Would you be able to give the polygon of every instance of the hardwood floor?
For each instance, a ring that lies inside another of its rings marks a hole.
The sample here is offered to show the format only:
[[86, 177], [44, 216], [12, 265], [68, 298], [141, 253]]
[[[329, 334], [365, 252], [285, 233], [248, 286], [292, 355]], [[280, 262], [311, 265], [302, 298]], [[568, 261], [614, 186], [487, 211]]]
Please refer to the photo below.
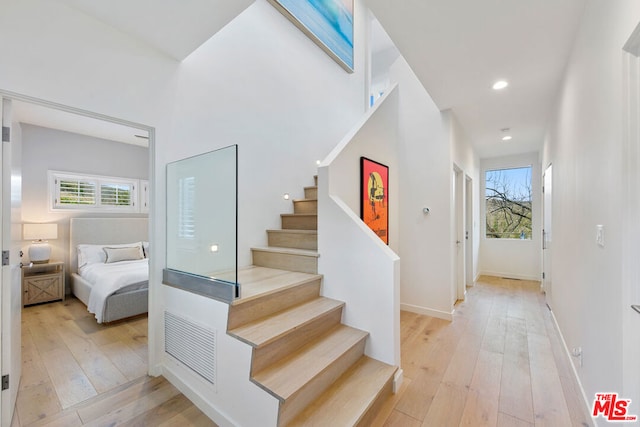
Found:
[[591, 426], [593, 423], [582, 401], [567, 358], [537, 282], [481, 277], [480, 281], [468, 290], [466, 300], [457, 305], [453, 322], [407, 312], [401, 312], [402, 364], [405, 380], [401, 390], [387, 401], [375, 421], [374, 426], [463, 426]]
[[[568, 361], [537, 282], [482, 277], [476, 286], [468, 289], [467, 300], [457, 305], [453, 322], [406, 312], [401, 313], [402, 365], [405, 379], [401, 389], [383, 404], [372, 426], [535, 426], [592, 426], [593, 422], [584, 407]], [[108, 326], [96, 325], [79, 301], [72, 299], [63, 302], [25, 308], [23, 315], [23, 371], [14, 426], [96, 425], [215, 426], [212, 422], [164, 379], [146, 377], [146, 316]]]
[[82, 303], [73, 297], [65, 301], [27, 307], [22, 311], [22, 376], [12, 426], [68, 426], [91, 425], [99, 426], [114, 425], [211, 426], [215, 425], [173, 386], [162, 378], [147, 377], [147, 316], [141, 316], [107, 325], [98, 324]]

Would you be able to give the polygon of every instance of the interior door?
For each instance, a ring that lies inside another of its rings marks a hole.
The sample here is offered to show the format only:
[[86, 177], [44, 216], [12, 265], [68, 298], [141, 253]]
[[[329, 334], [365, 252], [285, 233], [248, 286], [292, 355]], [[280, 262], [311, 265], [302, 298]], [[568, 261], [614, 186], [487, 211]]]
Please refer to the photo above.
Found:
[[0, 363], [3, 379], [0, 416], [2, 426], [9, 426], [13, 417], [21, 373], [21, 297], [20, 248], [21, 241], [20, 216], [15, 214], [20, 210], [21, 191], [19, 175], [13, 173], [12, 145], [13, 141], [11, 122], [11, 100], [3, 98], [1, 103], [2, 107], [2, 176], [0, 180], [0, 185], [2, 193], [1, 214], [1, 241], [3, 257], [1, 278], [0, 317], [2, 321], [1, 328], [1, 359]]
[[455, 286], [455, 297], [453, 303], [457, 300], [464, 300], [466, 292], [465, 279], [465, 249], [463, 233], [464, 233], [464, 210], [463, 187], [463, 174], [461, 169], [454, 165], [453, 176], [453, 195], [454, 205], [453, 214], [455, 242], [454, 265], [454, 269], [453, 278]]
[[473, 286], [474, 282], [473, 259], [473, 182], [471, 178], [465, 175], [465, 230], [464, 235], [465, 243], [465, 286]]
[[552, 242], [552, 165], [549, 165], [544, 173], [543, 180], [543, 261], [543, 288], [545, 292], [545, 297], [548, 305], [553, 309], [552, 300], [552, 271], [551, 264]]

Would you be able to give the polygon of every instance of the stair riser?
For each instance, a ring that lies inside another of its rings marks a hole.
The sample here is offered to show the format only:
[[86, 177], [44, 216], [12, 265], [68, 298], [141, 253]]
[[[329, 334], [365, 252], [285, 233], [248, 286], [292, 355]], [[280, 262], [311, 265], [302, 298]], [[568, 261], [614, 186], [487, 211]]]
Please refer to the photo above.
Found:
[[310, 250], [317, 250], [317, 234], [312, 234], [290, 233], [278, 231], [279, 232], [268, 232], [268, 245], [272, 247], [279, 247], [299, 249]]
[[282, 229], [287, 229], [310, 230], [317, 230], [317, 216], [309, 215], [311, 216], [281, 216], [282, 224]]
[[304, 345], [310, 342], [337, 325], [341, 322], [342, 314], [342, 308], [331, 311], [324, 316], [311, 322], [283, 337], [269, 344], [259, 348], [255, 348], [253, 353], [252, 374], [260, 372], [264, 368], [289, 355], [297, 350]]
[[312, 214], [317, 214], [317, 200], [302, 200], [298, 201], [294, 201], [294, 213], [305, 214], [311, 213]]
[[313, 274], [317, 274], [317, 258], [303, 255], [276, 253], [252, 249], [253, 257], [253, 264], [257, 266]]
[[308, 187], [304, 189], [305, 198], [308, 199], [317, 199], [317, 187]]
[[281, 405], [279, 415], [278, 426], [285, 426], [292, 420], [334, 382], [339, 377], [364, 354], [365, 340], [364, 338], [342, 355], [342, 357], [333, 363], [317, 376], [309, 382], [295, 394], [289, 398]]
[[230, 306], [228, 322], [228, 331], [245, 324], [270, 315], [318, 297], [320, 292], [321, 278], [316, 279], [300, 285], [264, 296], [260, 298], [240, 305]]
[[358, 427], [368, 427], [372, 425], [376, 417], [389, 396], [393, 395], [393, 377], [391, 377], [381, 390], [376, 399], [371, 406], [368, 411], [364, 414], [360, 420], [356, 425]]

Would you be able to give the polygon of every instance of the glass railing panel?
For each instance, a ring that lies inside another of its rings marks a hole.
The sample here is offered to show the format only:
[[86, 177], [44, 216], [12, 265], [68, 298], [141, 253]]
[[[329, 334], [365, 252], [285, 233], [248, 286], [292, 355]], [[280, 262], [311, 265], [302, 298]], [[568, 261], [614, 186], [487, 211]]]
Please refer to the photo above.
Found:
[[237, 145], [227, 147], [167, 164], [167, 267], [164, 273], [164, 283], [219, 299], [228, 300], [237, 297], [237, 153]]

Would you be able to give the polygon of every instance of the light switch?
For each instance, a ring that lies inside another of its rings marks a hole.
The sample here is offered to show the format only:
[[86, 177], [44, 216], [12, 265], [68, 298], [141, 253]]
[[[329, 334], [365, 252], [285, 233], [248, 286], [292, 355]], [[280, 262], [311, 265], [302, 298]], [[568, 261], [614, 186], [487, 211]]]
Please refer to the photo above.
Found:
[[604, 248], [605, 244], [604, 239], [604, 226], [602, 225], [596, 225], [596, 241], [597, 245], [603, 248]]

